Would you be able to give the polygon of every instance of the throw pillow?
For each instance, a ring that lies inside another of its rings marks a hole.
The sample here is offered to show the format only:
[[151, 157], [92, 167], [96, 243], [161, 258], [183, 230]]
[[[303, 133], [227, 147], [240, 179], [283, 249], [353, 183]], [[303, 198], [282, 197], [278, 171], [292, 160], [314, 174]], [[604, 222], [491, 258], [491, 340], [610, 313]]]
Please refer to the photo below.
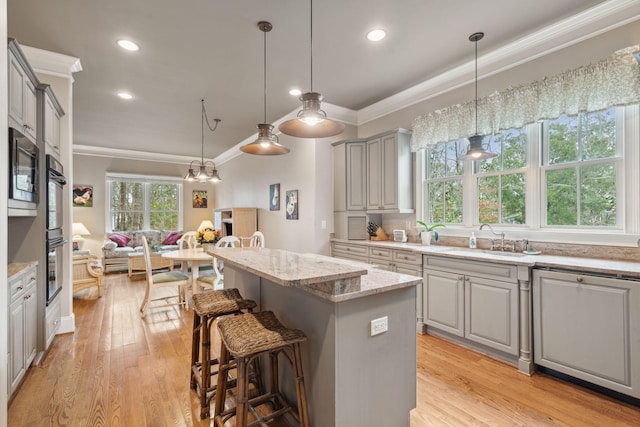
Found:
[[170, 232], [167, 236], [162, 243], [164, 245], [175, 245], [177, 242], [182, 236], [182, 234], [178, 232]]
[[127, 246], [127, 245], [131, 239], [131, 238], [126, 235], [118, 233], [112, 233], [109, 237], [110, 240], [114, 242], [119, 246], [117, 247], [123, 247]]

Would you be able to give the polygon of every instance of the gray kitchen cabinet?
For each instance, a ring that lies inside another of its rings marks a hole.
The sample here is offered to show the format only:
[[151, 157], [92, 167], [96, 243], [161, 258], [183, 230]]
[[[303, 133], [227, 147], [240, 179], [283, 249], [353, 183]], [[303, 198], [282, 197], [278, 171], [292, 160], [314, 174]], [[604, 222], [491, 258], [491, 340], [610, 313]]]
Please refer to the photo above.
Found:
[[352, 244], [339, 242], [332, 242], [331, 247], [331, 254], [333, 257], [368, 263], [368, 251], [367, 246], [363, 245]]
[[36, 265], [26, 269], [12, 279], [9, 283], [9, 306], [8, 327], [9, 335], [8, 364], [9, 368], [8, 377], [8, 395], [10, 396], [16, 389], [34, 358], [36, 354], [37, 336], [37, 291], [36, 286], [37, 282]]
[[38, 140], [44, 141], [46, 154], [51, 154], [58, 158], [60, 153], [60, 118], [64, 115], [64, 111], [61, 106], [50, 86], [46, 84], [40, 84], [37, 89], [37, 99], [39, 123], [38, 124]]
[[640, 282], [620, 278], [604, 277], [573, 272], [534, 270], [533, 275], [534, 361], [538, 364], [626, 395], [640, 399]]
[[533, 368], [530, 356], [529, 312], [526, 308], [530, 299], [529, 288], [529, 267], [498, 263], [467, 260], [438, 256], [424, 255], [424, 291], [423, 296], [424, 322], [429, 330], [441, 331], [458, 338], [469, 345], [480, 344], [482, 350], [492, 349], [497, 357], [512, 361], [517, 357], [518, 369], [529, 374]]
[[366, 140], [362, 139], [349, 139], [333, 143], [334, 187], [334, 212], [351, 211], [364, 211], [366, 207]]
[[410, 132], [402, 129], [375, 136], [367, 140], [366, 147], [366, 210], [371, 213], [383, 213], [387, 212], [414, 213], [413, 198], [413, 188], [412, 159], [410, 147]]
[[8, 46], [8, 113], [9, 125], [17, 129], [27, 136], [35, 143], [37, 137], [36, 88], [39, 83], [37, 77], [28, 63], [23, 53], [18, 44], [15, 40], [10, 39]]

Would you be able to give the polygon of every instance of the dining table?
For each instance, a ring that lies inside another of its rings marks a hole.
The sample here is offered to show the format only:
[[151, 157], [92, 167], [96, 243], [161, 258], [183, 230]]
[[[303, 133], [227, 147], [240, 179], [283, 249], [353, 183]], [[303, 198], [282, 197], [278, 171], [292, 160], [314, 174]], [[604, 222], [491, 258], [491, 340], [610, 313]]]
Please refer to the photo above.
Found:
[[165, 252], [161, 256], [174, 261], [181, 261], [183, 265], [183, 271], [187, 272], [189, 266], [191, 269], [191, 281], [193, 294], [199, 293], [199, 286], [197, 282], [199, 271], [199, 266], [202, 264], [212, 263], [214, 258], [203, 250], [202, 246], [197, 248], [192, 248], [182, 249]]

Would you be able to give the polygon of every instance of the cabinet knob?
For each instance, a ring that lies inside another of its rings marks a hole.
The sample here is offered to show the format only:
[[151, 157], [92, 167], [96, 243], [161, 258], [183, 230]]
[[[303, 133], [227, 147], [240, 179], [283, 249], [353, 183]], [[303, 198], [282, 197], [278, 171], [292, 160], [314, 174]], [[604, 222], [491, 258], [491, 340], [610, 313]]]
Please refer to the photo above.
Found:
[[464, 280], [464, 276], [458, 276], [458, 280]]
[[578, 283], [582, 283], [584, 279], [582, 278], [584, 277], [580, 277], [580, 276], [576, 278], [576, 280]]
[[24, 288], [22, 285], [17, 287], [17, 291], [20, 291], [24, 289]]

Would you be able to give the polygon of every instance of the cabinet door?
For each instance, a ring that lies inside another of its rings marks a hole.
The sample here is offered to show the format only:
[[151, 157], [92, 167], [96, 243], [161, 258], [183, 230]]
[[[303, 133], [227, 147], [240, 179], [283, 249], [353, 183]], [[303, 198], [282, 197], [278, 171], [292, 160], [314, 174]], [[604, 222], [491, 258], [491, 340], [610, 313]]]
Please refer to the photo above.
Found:
[[534, 357], [535, 363], [631, 396], [640, 397], [640, 287], [638, 282], [610, 278], [594, 277], [570, 273], [534, 270], [533, 277]]
[[24, 298], [24, 313], [25, 317], [24, 328], [25, 351], [24, 355], [25, 359], [25, 369], [29, 367], [36, 354], [37, 338], [37, 295], [36, 288], [35, 283], [27, 288]]
[[25, 133], [33, 138], [34, 142], [37, 138], [36, 131], [37, 109], [37, 100], [36, 89], [30, 80], [26, 79], [25, 81], [26, 83], [24, 104], [25, 112], [24, 110], [25, 128]]
[[24, 113], [25, 83], [26, 77], [19, 63], [13, 54], [10, 51], [9, 56], [8, 85], [9, 102], [8, 109], [9, 117], [15, 121], [14, 125], [17, 125], [20, 131], [22, 131], [25, 124]]
[[497, 281], [469, 276], [465, 276], [465, 338], [514, 355], [519, 355], [518, 306], [518, 284]]
[[380, 143], [381, 155], [381, 169], [380, 180], [381, 198], [380, 202], [383, 209], [398, 209], [398, 145], [397, 136], [394, 134], [382, 138]]
[[434, 270], [425, 269], [423, 279], [424, 290], [423, 295], [424, 300], [423, 305], [425, 323], [430, 326], [460, 336], [464, 336], [464, 276], [458, 274], [445, 272]]
[[381, 189], [381, 178], [383, 173], [382, 168], [381, 154], [382, 152], [381, 148], [382, 140], [380, 137], [367, 142], [367, 148], [366, 153], [367, 157], [366, 170], [366, 176], [367, 198], [366, 196], [367, 209], [376, 210], [382, 208]]
[[53, 149], [53, 153], [59, 153], [59, 123], [60, 119], [56, 110], [49, 96], [45, 96], [44, 107], [44, 126], [43, 133], [45, 142], [49, 148]]
[[9, 333], [9, 395], [11, 395], [21, 380], [25, 372], [25, 348], [24, 333], [25, 327], [24, 304], [23, 299], [21, 298], [9, 306], [9, 317], [8, 321]]
[[365, 142], [360, 142], [356, 143], [346, 143], [346, 210], [364, 210], [366, 206], [366, 193], [367, 189], [366, 184], [366, 157], [367, 147]]

